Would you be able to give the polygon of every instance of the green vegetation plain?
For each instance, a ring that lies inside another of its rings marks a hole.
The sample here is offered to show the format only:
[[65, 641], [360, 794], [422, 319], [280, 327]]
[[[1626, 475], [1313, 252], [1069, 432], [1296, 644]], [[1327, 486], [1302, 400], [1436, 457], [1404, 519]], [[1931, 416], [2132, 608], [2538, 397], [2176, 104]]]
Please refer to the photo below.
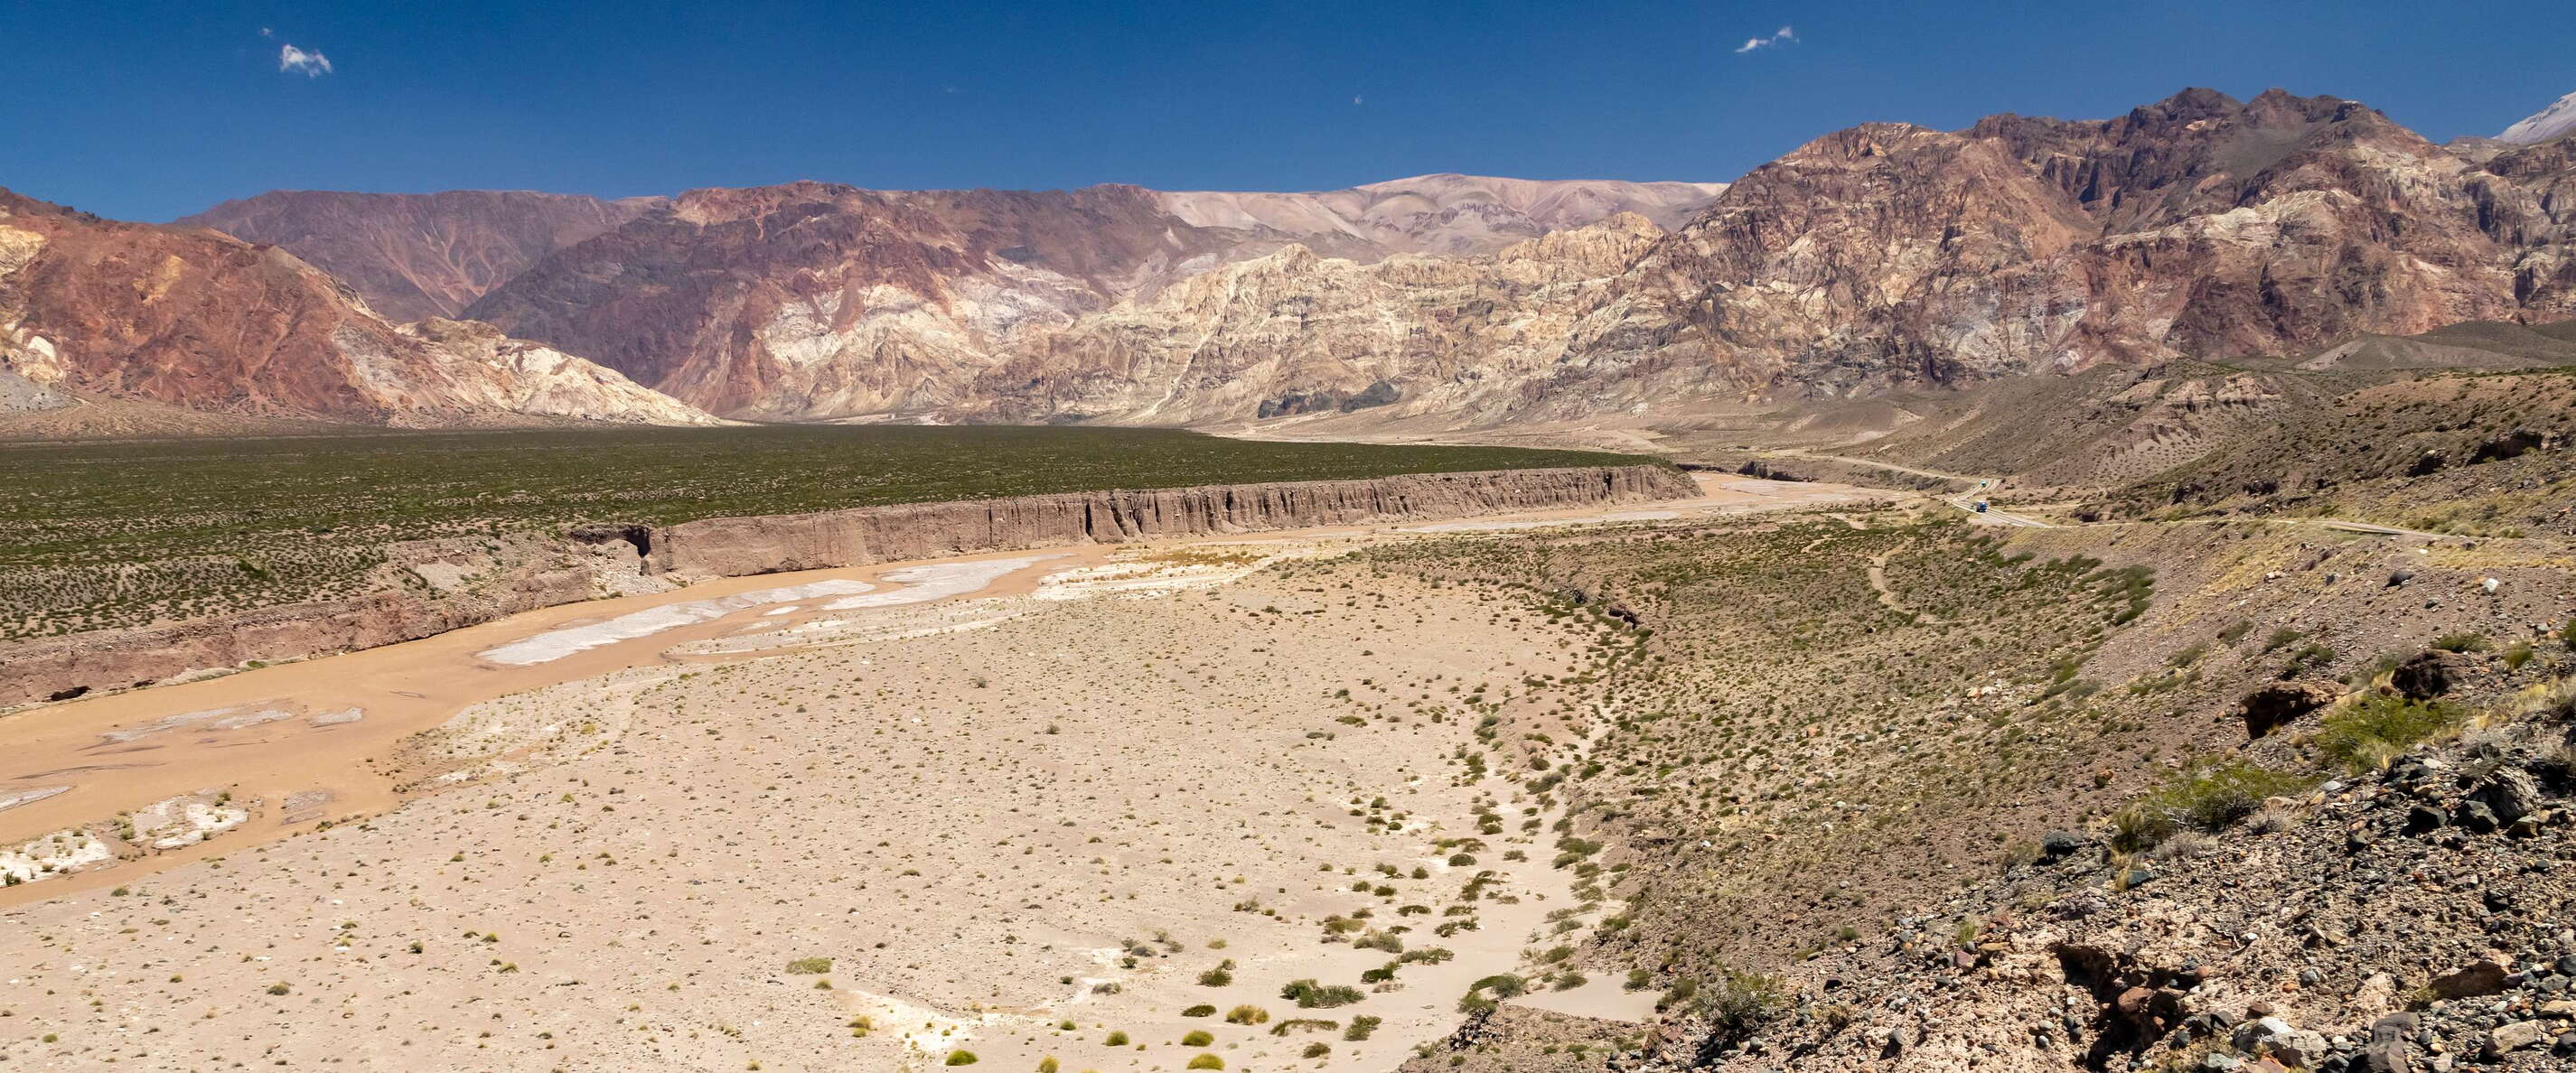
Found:
[[696, 518], [805, 512], [873, 505], [1096, 490], [1298, 480], [1365, 479], [1399, 474], [1636, 463], [1642, 458], [1607, 453], [1464, 446], [1396, 446], [1235, 440], [1180, 431], [1027, 427], [765, 426], [745, 428], [374, 433], [334, 436], [0, 446], [0, 639], [114, 627], [363, 591], [388, 542], [429, 537], [502, 536], [595, 521], [667, 525]]

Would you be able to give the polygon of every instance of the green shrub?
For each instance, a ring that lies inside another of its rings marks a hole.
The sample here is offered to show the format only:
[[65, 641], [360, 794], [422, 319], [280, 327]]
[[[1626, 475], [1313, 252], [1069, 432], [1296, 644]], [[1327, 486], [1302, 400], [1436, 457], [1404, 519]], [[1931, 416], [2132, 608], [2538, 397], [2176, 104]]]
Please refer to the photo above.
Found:
[[2392, 695], [2375, 694], [2327, 715], [2314, 741], [2327, 755], [2357, 771], [2375, 770], [2413, 744], [2462, 722], [2467, 713], [2444, 701], [2419, 702]]
[[1203, 1030], [1192, 1030], [1184, 1035], [1181, 1039], [1181, 1045], [1191, 1047], [1204, 1047], [1210, 1045], [1214, 1038], [1211, 1034]]
[[1704, 1007], [1715, 1023], [1731, 1038], [1749, 1034], [1780, 1015], [1787, 1007], [1786, 992], [1777, 978], [1762, 974], [1727, 968], [1722, 973], [1716, 986], [1708, 990]]
[[1203, 1053], [1192, 1058], [1187, 1064], [1185, 1068], [1191, 1070], [1221, 1070], [1226, 1068], [1222, 1058], [1212, 1053]]
[[964, 1066], [976, 1064], [980, 1060], [971, 1051], [958, 1050], [950, 1052], [942, 1064], [951, 1067]]
[[2337, 657], [2336, 650], [2323, 644], [2310, 642], [2295, 649], [2276, 676], [2284, 681], [2312, 671], [2321, 670], [2330, 665]]
[[2471, 631], [2445, 633], [2433, 641], [2432, 647], [2439, 650], [2461, 653], [2488, 651], [2491, 646], [2484, 634]]
[[1271, 1028], [1270, 1035], [1284, 1037], [1293, 1032], [1306, 1031], [1334, 1031], [1341, 1027], [1339, 1022], [1327, 1019], [1307, 1018], [1293, 1018], [1280, 1021]]
[[1224, 1020], [1229, 1023], [1244, 1025], [1253, 1025], [1265, 1023], [1270, 1020], [1270, 1014], [1264, 1009], [1247, 1004], [1234, 1007], [1226, 1013]]
[[1382, 1018], [1371, 1015], [1359, 1015], [1353, 1017], [1349, 1025], [1343, 1032], [1342, 1037], [1347, 1041], [1366, 1041], [1382, 1023]]
[[1104, 1046], [1119, 1047], [1127, 1045], [1130, 1041], [1128, 1034], [1119, 1030], [1113, 1030], [1104, 1039]]
[[832, 958], [824, 957], [809, 957], [792, 960], [786, 965], [786, 971], [791, 974], [820, 974], [830, 972], [834, 963]]
[[2216, 832], [2259, 809], [2264, 798], [2300, 792], [2311, 783], [2302, 776], [2261, 768], [2239, 759], [2203, 765], [2185, 773], [2178, 781], [2142, 797], [2114, 815], [2113, 847], [2124, 852], [2139, 852], [2159, 844], [2184, 829]]
[[1216, 1011], [1214, 1005], [1204, 1004], [1198, 1004], [1185, 1008], [1182, 1012], [1183, 1017], [1205, 1017], [1214, 1015]]
[[1346, 985], [1320, 985], [1315, 979], [1308, 978], [1294, 981], [1282, 987], [1281, 998], [1294, 1001], [1300, 1008], [1333, 1008], [1362, 1001], [1366, 996], [1356, 988]]

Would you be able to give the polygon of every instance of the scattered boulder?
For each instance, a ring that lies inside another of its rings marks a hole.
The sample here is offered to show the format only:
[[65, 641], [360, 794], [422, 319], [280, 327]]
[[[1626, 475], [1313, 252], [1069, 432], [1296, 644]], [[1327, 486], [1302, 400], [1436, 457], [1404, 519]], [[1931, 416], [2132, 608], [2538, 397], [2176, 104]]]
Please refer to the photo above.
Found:
[[2367, 1073], [2412, 1073], [2413, 1069], [2407, 1039], [2419, 1030], [2420, 1020], [2414, 1013], [2400, 1012], [2380, 1018], [2371, 1026], [2370, 1039], [2363, 1052], [2360, 1066]]
[[2183, 1001], [2180, 993], [2167, 989], [2138, 986], [2123, 990], [2114, 1001], [2113, 1008], [2117, 1015], [2128, 1023], [2138, 1039], [2151, 1040], [2162, 1037], [2183, 1018]]
[[2548, 1037], [2547, 1026], [2540, 1020], [2505, 1023], [2491, 1032], [2483, 1050], [2484, 1057], [2493, 1060], [2517, 1050], [2537, 1044]]
[[2250, 739], [2258, 739], [2308, 713], [2332, 704], [2339, 694], [2332, 684], [2309, 681], [2287, 681], [2266, 684], [2245, 695], [2240, 702], [2240, 712]]
[[2451, 973], [2436, 977], [2429, 984], [2434, 995], [2447, 1000], [2499, 994], [2506, 990], [2513, 971], [2504, 955], [2490, 953]]
[[2500, 829], [2502, 825], [2493, 810], [2484, 801], [2470, 800], [2462, 803], [2455, 810], [2452, 818], [2456, 825], [2475, 834], [2490, 834]]
[[2321, 1034], [2296, 1028], [2279, 1017], [2265, 1016], [2237, 1028], [2231, 1043], [2237, 1050], [2275, 1058], [2291, 1067], [2308, 1067], [2322, 1059], [2328, 1051], [2327, 1041]]
[[2544, 808], [2542, 793], [2536, 781], [2526, 769], [2505, 765], [2480, 783], [2469, 795], [2472, 800], [2485, 806], [2497, 820], [2509, 825]]
[[2092, 845], [2092, 840], [2083, 835], [2070, 831], [2058, 830], [2049, 832], [2042, 837], [2040, 844], [2040, 860], [2044, 863], [2056, 863], [2069, 859]]
[[2440, 650], [2427, 650], [2405, 660], [2392, 671], [2391, 687], [2410, 700], [2425, 701], [2446, 694], [2466, 678], [2474, 663], [2471, 657], [2458, 653]]

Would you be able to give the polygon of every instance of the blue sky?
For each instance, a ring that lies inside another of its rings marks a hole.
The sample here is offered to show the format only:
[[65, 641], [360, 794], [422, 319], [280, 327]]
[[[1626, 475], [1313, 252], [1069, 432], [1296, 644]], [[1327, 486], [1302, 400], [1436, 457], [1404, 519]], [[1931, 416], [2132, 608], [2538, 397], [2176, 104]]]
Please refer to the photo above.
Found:
[[513, 187], [620, 196], [811, 178], [878, 187], [1064, 187], [1115, 181], [1178, 189], [1317, 189], [1431, 171], [1560, 177], [1726, 180], [1821, 133], [1869, 119], [1958, 127], [1992, 111], [2098, 118], [2197, 84], [2245, 97], [2271, 86], [2362, 99], [2434, 139], [2493, 132], [2576, 88], [2576, 2], [2488, 0], [2472, 5], [2396, 2], [1941, 3], [1531, 2], [845, 3], [624, 4], [100, 2], [0, 0], [12, 76], [0, 99], [0, 185], [115, 217], [160, 220], [275, 187], [392, 191]]

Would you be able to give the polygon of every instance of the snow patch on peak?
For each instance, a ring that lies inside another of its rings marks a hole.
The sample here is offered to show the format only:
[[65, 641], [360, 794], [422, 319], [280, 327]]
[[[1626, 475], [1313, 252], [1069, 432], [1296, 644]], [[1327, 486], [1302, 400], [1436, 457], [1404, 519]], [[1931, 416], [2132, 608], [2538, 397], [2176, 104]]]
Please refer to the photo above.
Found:
[[2576, 132], [2576, 92], [2571, 92], [2541, 111], [2508, 127], [2498, 135], [2498, 140], [2516, 144], [2535, 144]]

